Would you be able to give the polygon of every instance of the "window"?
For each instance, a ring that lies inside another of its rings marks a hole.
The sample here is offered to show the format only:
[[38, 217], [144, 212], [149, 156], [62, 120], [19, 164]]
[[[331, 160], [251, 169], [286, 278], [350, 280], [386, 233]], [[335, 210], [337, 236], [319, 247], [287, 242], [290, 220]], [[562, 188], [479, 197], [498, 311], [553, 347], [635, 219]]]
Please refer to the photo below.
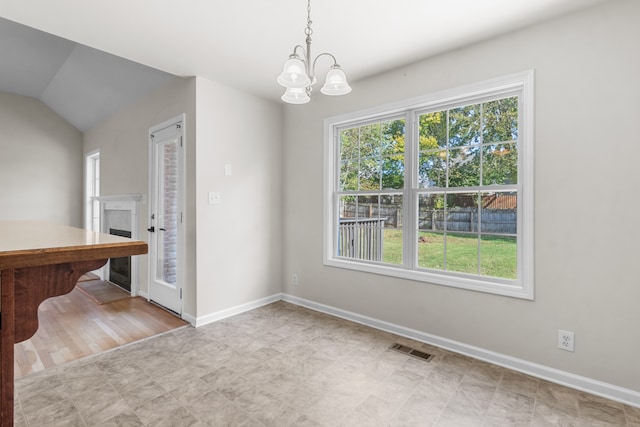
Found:
[[326, 142], [325, 159], [325, 265], [340, 267], [523, 298], [533, 299], [533, 158], [532, 139], [533, 75], [530, 71], [381, 108], [327, 119], [325, 123]]
[[92, 231], [100, 231], [100, 202], [96, 199], [100, 194], [100, 151], [97, 150], [90, 153], [85, 156], [85, 228]]

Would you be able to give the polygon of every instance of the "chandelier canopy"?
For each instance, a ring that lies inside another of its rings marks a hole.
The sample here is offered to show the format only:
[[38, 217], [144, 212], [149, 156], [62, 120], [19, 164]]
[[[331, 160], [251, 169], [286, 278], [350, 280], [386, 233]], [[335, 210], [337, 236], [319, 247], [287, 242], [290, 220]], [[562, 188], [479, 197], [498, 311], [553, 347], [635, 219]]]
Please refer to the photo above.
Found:
[[[300, 45], [295, 46], [292, 53], [284, 64], [282, 73], [277, 77], [277, 82], [286, 88], [285, 92], [281, 98], [284, 102], [295, 104], [303, 104], [309, 102], [313, 84], [317, 82], [315, 75], [315, 68], [317, 60], [324, 56], [328, 56], [332, 58], [333, 64], [326, 75], [324, 84], [320, 91], [324, 94], [334, 96], [348, 94], [352, 90], [347, 81], [345, 73], [337, 62], [335, 56], [329, 53], [323, 53], [317, 56], [311, 62], [311, 36], [313, 32], [311, 26], [312, 22], [310, 16], [310, 0], [308, 0], [307, 11], [307, 25], [305, 29], [306, 41], [306, 49]], [[297, 52], [301, 50], [302, 56]]]

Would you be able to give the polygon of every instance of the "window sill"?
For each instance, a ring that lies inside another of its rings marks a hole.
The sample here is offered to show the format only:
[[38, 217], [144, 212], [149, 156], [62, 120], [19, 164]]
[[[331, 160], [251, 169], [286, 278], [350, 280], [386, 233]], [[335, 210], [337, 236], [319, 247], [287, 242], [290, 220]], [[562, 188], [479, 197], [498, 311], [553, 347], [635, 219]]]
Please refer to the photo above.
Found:
[[324, 265], [332, 267], [340, 268], [410, 280], [480, 292], [516, 298], [530, 300], [534, 300], [533, 290], [533, 286], [526, 286], [515, 281], [506, 281], [503, 283], [497, 281], [477, 280], [479, 279], [460, 276], [436, 274], [420, 270], [410, 270], [400, 267], [379, 264], [356, 262], [347, 259], [339, 258], [324, 259]]

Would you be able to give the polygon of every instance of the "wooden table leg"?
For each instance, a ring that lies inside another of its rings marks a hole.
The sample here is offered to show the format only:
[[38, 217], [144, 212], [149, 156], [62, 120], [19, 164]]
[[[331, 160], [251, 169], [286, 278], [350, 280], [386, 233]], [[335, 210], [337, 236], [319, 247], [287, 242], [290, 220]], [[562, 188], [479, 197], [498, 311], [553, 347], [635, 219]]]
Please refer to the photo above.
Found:
[[0, 297], [0, 393], [0, 426], [5, 427], [13, 426], [14, 416], [14, 353], [15, 331], [15, 269], [1, 270], [0, 283], [1, 292]]

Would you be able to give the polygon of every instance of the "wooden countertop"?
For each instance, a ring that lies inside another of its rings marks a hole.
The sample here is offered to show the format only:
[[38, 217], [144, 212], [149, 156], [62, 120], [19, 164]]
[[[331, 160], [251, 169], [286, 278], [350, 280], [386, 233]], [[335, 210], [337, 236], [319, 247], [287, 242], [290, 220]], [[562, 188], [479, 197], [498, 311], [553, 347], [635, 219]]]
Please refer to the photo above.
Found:
[[113, 258], [132, 255], [146, 254], [148, 250], [147, 243], [122, 237], [99, 233], [49, 222], [33, 221], [0, 221], [0, 269], [29, 267], [79, 261]]

